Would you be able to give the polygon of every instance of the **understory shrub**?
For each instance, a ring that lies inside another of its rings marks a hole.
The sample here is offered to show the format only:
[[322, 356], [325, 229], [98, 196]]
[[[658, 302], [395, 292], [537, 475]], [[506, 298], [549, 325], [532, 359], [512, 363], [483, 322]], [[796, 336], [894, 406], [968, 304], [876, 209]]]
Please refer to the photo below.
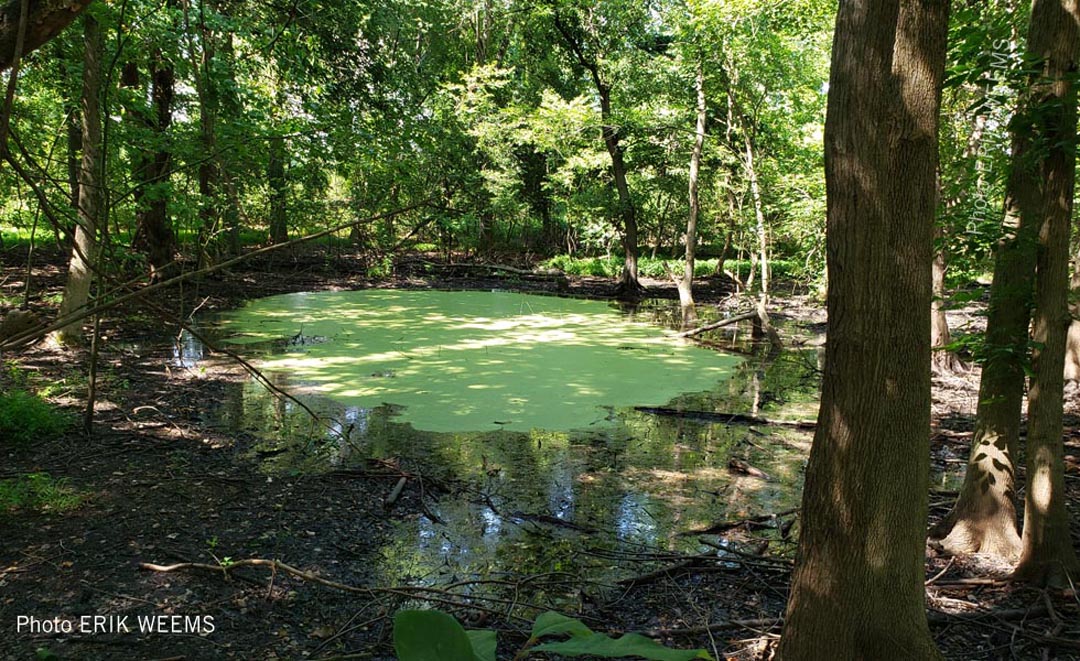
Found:
[[68, 428], [71, 422], [71, 416], [25, 390], [14, 390], [6, 393], [0, 393], [0, 439], [11, 444], [21, 445], [36, 440], [60, 434]]

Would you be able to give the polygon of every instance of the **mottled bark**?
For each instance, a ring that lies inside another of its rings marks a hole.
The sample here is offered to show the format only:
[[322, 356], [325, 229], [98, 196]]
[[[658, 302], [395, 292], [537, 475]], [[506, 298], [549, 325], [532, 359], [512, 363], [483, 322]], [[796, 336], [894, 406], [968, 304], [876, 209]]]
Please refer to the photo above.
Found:
[[[79, 201], [74, 243], [65, 287], [59, 313], [60, 318], [86, 306], [91, 288], [97, 249], [102, 192], [101, 185], [101, 140], [102, 128], [100, 110], [101, 68], [103, 42], [99, 21], [87, 14], [84, 19], [84, 66], [81, 101], [82, 131], [82, 158], [79, 173]], [[62, 345], [81, 341], [82, 322], [75, 322], [56, 331], [55, 337]]]
[[806, 472], [800, 543], [780, 648], [781, 659], [939, 659], [925, 617], [924, 533], [928, 507], [930, 412], [930, 342], [929, 323], [938, 120], [948, 18], [948, 0], [844, 0], [837, 15], [825, 132], [829, 333], [818, 422]]
[[1034, 302], [1032, 375], [1029, 396], [1026, 459], [1026, 485], [1022, 552], [1014, 578], [1061, 587], [1071, 587], [1080, 575], [1080, 565], [1070, 536], [1064, 477], [1063, 446], [1063, 374], [1066, 340], [1070, 319], [1068, 307], [1069, 275], [1069, 235], [1075, 178], [1077, 135], [1077, 94], [1075, 79], [1080, 51], [1080, 0], [1034, 0], [1028, 38], [1029, 61], [1041, 76], [1033, 82], [1030, 112], [1022, 115], [1018, 128], [1029, 132], [1038, 148], [1033, 162], [1023, 164], [1034, 170], [1039, 180], [1037, 205], [1020, 209], [1039, 225]]

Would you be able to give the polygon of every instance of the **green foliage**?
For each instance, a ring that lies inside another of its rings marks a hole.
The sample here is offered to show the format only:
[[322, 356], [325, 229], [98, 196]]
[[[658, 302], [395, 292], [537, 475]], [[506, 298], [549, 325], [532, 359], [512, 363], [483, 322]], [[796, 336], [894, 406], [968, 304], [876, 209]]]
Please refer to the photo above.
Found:
[[0, 511], [8, 512], [18, 510], [36, 510], [56, 512], [70, 511], [80, 506], [84, 497], [68, 484], [66, 479], [54, 479], [46, 473], [31, 473], [20, 477], [0, 480]]
[[[639, 634], [627, 634], [619, 638], [613, 638], [593, 631], [579, 620], [550, 611], [537, 616], [529, 639], [515, 658], [525, 658], [530, 652], [551, 652], [566, 656], [587, 656], [607, 658], [642, 658], [654, 661], [691, 661], [695, 659], [712, 659], [705, 650], [673, 650]], [[496, 661], [496, 632], [488, 630], [466, 631], [455, 618], [438, 610], [402, 610], [394, 617], [394, 644], [399, 661]], [[569, 636], [564, 640], [537, 644], [548, 636]]]
[[71, 420], [70, 416], [38, 397], [23, 390], [14, 390], [0, 395], [0, 437], [14, 444], [23, 444], [62, 433], [70, 426]]
[[[568, 275], [584, 276], [617, 277], [621, 272], [623, 265], [623, 258], [614, 256], [606, 257], [574, 257], [567, 255], [558, 255], [541, 263], [541, 268], [558, 270]], [[669, 278], [671, 273], [682, 274], [684, 266], [683, 260], [642, 257], [638, 263], [639, 272], [642, 276], [659, 279]], [[786, 279], [799, 277], [803, 272], [798, 263], [793, 260], [775, 260], [770, 263], [771, 272], [774, 278]], [[718, 259], [695, 259], [695, 277], [705, 277], [713, 275], [717, 272]], [[725, 260], [724, 270], [745, 277], [750, 268], [750, 260]]]

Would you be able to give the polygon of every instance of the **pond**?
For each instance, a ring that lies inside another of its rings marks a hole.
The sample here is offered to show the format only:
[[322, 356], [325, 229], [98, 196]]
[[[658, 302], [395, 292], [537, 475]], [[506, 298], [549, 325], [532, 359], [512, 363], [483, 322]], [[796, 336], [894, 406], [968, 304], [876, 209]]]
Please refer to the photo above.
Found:
[[[458, 577], [480, 578], [515, 573], [571, 572], [581, 580], [609, 581], [629, 571], [612, 558], [642, 552], [701, 550], [698, 537], [682, 534], [715, 522], [784, 511], [797, 505], [810, 434], [785, 425], [723, 424], [689, 416], [655, 414], [654, 406], [703, 413], [743, 413], [778, 419], [812, 419], [817, 409], [816, 351], [792, 351], [773, 358], [720, 352], [678, 339], [658, 321], [672, 316], [671, 302], [651, 302], [629, 311], [607, 302], [513, 293], [373, 290], [286, 295], [268, 298], [202, 323], [214, 337], [253, 358], [275, 385], [292, 393], [329, 424], [316, 424], [297, 403], [274, 396], [254, 380], [233, 389], [213, 415], [215, 424], [260, 438], [255, 454], [269, 474], [342, 470], [372, 459], [399, 459], [434, 479], [460, 485], [451, 492], [425, 498], [425, 511], [402, 516], [370, 570], [379, 582], [438, 582]], [[203, 350], [190, 336], [176, 351], [179, 363], [194, 364]], [[777, 528], [754, 533], [773, 540], [773, 552], [787, 553], [791, 547]], [[720, 542], [739, 544], [738, 535]]]

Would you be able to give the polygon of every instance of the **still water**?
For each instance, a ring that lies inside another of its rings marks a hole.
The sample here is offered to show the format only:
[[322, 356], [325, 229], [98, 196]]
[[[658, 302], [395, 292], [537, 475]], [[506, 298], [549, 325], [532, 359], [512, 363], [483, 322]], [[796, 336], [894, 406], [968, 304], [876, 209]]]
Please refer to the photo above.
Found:
[[[611, 559], [621, 553], [702, 550], [696, 536], [678, 534], [716, 522], [781, 511], [797, 506], [809, 434], [783, 425], [724, 424], [641, 412], [634, 406], [661, 406], [693, 411], [752, 414], [773, 419], [813, 419], [816, 410], [817, 382], [815, 352], [790, 352], [771, 358], [714, 351], [679, 339], [659, 321], [672, 313], [667, 302], [650, 303], [631, 312], [606, 302], [501, 292], [375, 291], [289, 294], [268, 298], [204, 323], [217, 340], [252, 356], [276, 385], [297, 396], [323, 419], [318, 424], [296, 403], [278, 398], [254, 381], [236, 387], [214, 414], [219, 425], [260, 438], [255, 455], [269, 474], [341, 470], [373, 458], [398, 460], [436, 480], [457, 485], [451, 492], [425, 498], [427, 512], [404, 513], [372, 570], [384, 582], [429, 582], [541, 572], [569, 572], [585, 580], [611, 581], [623, 570]], [[203, 348], [189, 340], [178, 348], [178, 362], [198, 361]], [[754, 533], [773, 540], [772, 552], [787, 553], [791, 545], [769, 530]], [[759, 469], [757, 477], [738, 470], [738, 463]]]

